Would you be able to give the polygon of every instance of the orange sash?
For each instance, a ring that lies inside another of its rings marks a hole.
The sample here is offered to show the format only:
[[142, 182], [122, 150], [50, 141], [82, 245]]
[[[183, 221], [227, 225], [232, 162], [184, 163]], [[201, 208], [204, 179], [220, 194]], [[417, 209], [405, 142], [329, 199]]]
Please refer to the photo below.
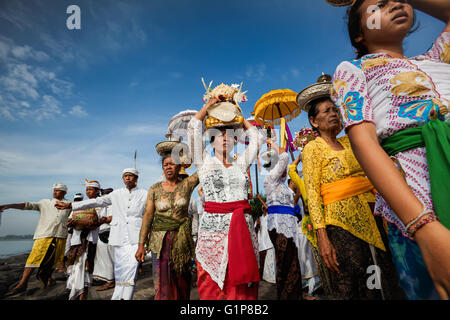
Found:
[[364, 177], [350, 177], [334, 182], [325, 184], [321, 186], [321, 195], [323, 199], [323, 204], [325, 205], [354, 196], [365, 193], [371, 191], [375, 196], [376, 192], [374, 187], [368, 179]]

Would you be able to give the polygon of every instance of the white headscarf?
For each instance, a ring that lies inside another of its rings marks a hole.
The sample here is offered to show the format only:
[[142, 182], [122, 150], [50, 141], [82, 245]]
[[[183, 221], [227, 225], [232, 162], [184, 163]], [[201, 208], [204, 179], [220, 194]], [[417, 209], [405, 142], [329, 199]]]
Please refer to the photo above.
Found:
[[59, 190], [67, 192], [67, 186], [61, 183], [55, 183], [53, 186], [53, 190]]
[[126, 173], [131, 173], [137, 176], [139, 176], [139, 172], [134, 168], [127, 168], [123, 170], [122, 175], [124, 175]]
[[85, 182], [86, 187], [92, 187], [100, 189], [101, 188], [99, 182], [95, 180], [90, 181], [86, 179]]
[[83, 196], [81, 193], [77, 193], [76, 195], [75, 193], [73, 200], [75, 200], [79, 199], [83, 200], [84, 197]]

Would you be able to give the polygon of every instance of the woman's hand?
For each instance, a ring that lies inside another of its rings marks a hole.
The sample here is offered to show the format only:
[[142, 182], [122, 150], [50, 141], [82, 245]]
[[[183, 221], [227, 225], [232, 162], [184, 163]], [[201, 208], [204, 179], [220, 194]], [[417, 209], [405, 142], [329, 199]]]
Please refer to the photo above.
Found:
[[317, 230], [318, 243], [319, 249], [319, 253], [325, 266], [330, 270], [339, 273], [339, 269], [338, 268], [339, 264], [337, 260], [336, 251], [334, 247], [330, 241], [326, 232], [326, 229], [322, 228]]
[[201, 121], [206, 117], [207, 111], [210, 107], [220, 101], [218, 98], [214, 97], [213, 97], [206, 103], [204, 105], [196, 114], [194, 117]]
[[136, 251], [135, 257], [138, 262], [142, 262], [142, 264], [145, 260], [145, 256], [146, 254], [144, 244], [140, 243], [139, 242], [137, 253]]
[[301, 158], [301, 151], [298, 156], [292, 163], [293, 165], [298, 166], [299, 162], [300, 164]]
[[421, 250], [424, 261], [436, 288], [437, 291], [441, 299], [446, 300], [450, 299], [450, 252], [449, 248], [450, 244], [450, 230], [437, 221], [425, 225], [416, 232], [415, 239]]
[[285, 151], [281, 149], [280, 149], [279, 145], [274, 141], [271, 142], [271, 147], [279, 154], [281, 154]]

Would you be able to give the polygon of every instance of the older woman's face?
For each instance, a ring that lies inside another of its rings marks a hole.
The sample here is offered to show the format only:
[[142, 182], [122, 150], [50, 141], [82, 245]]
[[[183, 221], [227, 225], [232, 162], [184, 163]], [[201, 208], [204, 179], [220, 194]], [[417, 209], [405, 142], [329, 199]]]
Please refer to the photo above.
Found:
[[390, 42], [395, 39], [403, 40], [411, 29], [414, 22], [414, 14], [412, 6], [408, 4], [406, 0], [366, 0], [359, 9], [361, 16], [361, 27], [363, 33], [360, 40], [368, 47], [373, 43], [377, 43]]
[[163, 160], [163, 171], [165, 176], [167, 180], [177, 177], [180, 169], [180, 165], [178, 165], [174, 162], [172, 157], [168, 157]]
[[341, 124], [339, 114], [339, 110], [332, 101], [328, 100], [319, 103], [316, 107], [318, 112], [315, 118], [310, 119], [311, 124], [321, 132], [328, 131], [334, 131], [337, 135], [341, 128]]

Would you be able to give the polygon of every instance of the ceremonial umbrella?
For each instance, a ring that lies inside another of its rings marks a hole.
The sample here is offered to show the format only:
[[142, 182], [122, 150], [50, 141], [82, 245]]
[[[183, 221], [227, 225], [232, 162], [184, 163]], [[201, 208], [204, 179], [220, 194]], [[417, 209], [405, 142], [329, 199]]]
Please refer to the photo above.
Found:
[[[256, 102], [253, 113], [256, 122], [265, 127], [280, 125], [281, 129], [280, 140], [281, 138], [281, 148], [285, 148], [285, 150], [290, 152], [292, 160], [294, 160], [293, 151], [297, 150], [296, 146], [293, 143], [292, 136], [286, 122], [290, 121], [298, 116], [302, 112], [297, 102], [297, 93], [288, 89], [276, 89], [278, 90], [273, 90], [265, 94]], [[267, 135], [270, 135], [269, 130]]]

